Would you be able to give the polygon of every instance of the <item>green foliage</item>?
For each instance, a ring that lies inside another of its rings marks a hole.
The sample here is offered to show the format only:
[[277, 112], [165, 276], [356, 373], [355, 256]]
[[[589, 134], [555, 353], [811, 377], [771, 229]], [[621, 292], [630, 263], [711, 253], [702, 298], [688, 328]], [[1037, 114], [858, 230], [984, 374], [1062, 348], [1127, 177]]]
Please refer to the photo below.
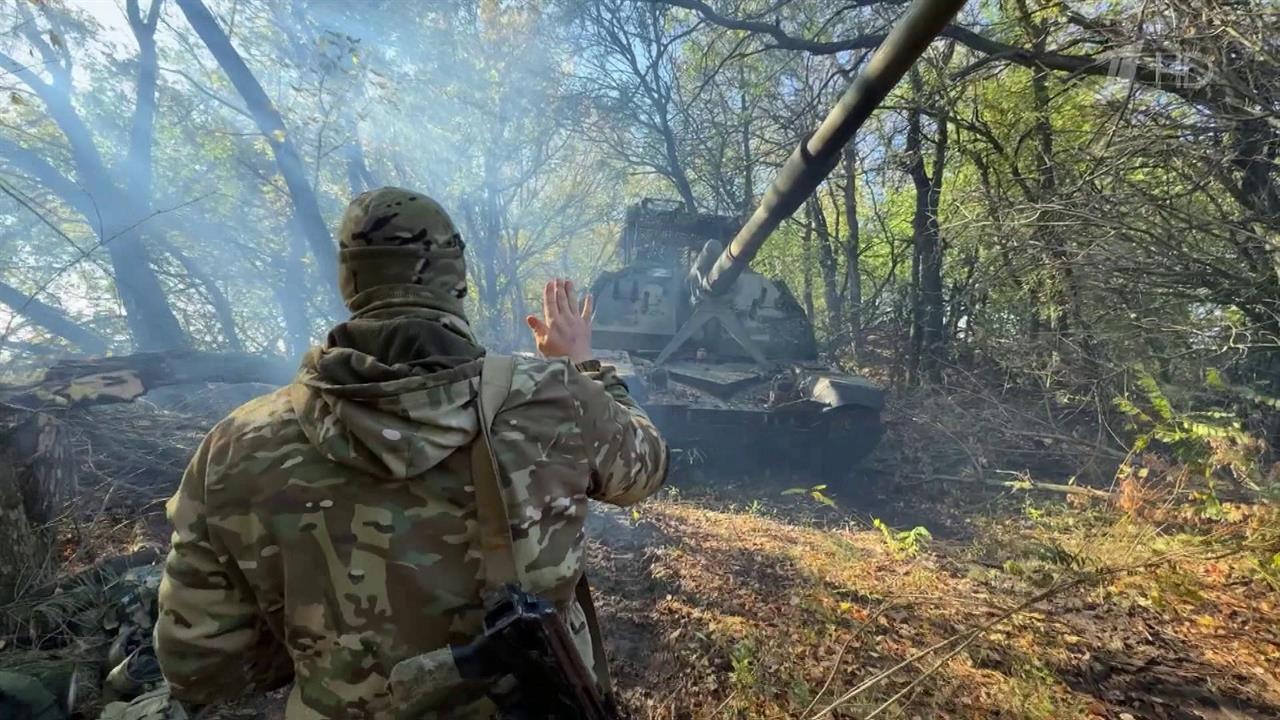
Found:
[[888, 527], [880, 518], [873, 518], [873, 526], [880, 531], [886, 546], [894, 556], [900, 559], [915, 557], [925, 550], [932, 539], [931, 533], [924, 526], [917, 526], [905, 531], [898, 531]]
[[1200, 516], [1210, 520], [1219, 521], [1225, 518], [1223, 507], [1214, 488], [1212, 485], [1203, 490], [1196, 490], [1191, 493], [1191, 499], [1196, 506]]
[[1161, 610], [1175, 610], [1181, 605], [1195, 605], [1203, 602], [1205, 597], [1198, 576], [1173, 565], [1159, 569], [1151, 574], [1153, 581], [1144, 598], [1151, 606]]
[[[1176, 408], [1166, 392], [1149, 372], [1138, 367], [1135, 371], [1137, 394], [1116, 397], [1112, 403], [1128, 419], [1134, 435], [1131, 444], [1131, 454], [1136, 455], [1159, 446], [1168, 451], [1186, 469], [1209, 482], [1209, 489], [1200, 491], [1193, 499], [1200, 504], [1205, 517], [1219, 519], [1222, 515], [1221, 505], [1213, 491], [1213, 479], [1221, 473], [1258, 490], [1261, 477], [1260, 459], [1263, 447], [1261, 442], [1244, 429], [1239, 417], [1234, 413], [1216, 409], [1184, 411]], [[1210, 389], [1223, 387], [1221, 376], [1215, 372], [1206, 376], [1206, 384]], [[1131, 468], [1126, 464], [1120, 470], [1127, 473]]]
[[1280, 411], [1280, 397], [1276, 397], [1265, 394], [1253, 388], [1245, 386], [1236, 389], [1239, 394], [1248, 400], [1260, 406], [1273, 410]]
[[730, 650], [731, 674], [731, 682], [734, 687], [746, 690], [754, 688], [757, 683], [756, 662], [757, 653], [755, 645], [750, 639], [738, 641]]
[[1253, 561], [1256, 567], [1258, 576], [1264, 581], [1276, 592], [1280, 592], [1280, 552], [1270, 553], [1258, 553], [1253, 556]]
[[829, 487], [825, 484], [819, 484], [808, 488], [792, 488], [782, 491], [781, 495], [807, 495], [817, 502], [830, 507], [835, 508], [837, 503], [823, 492]]

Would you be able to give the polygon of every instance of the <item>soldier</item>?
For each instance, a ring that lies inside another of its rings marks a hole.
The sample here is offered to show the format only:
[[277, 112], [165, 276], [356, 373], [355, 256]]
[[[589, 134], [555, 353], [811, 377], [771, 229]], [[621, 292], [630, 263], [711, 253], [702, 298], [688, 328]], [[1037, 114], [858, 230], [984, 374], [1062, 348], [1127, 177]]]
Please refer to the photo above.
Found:
[[[196, 452], [167, 511], [175, 531], [160, 590], [155, 649], [173, 698], [191, 708], [293, 684], [286, 718], [392, 718], [398, 709], [387, 680], [396, 663], [449, 644], [466, 642], [481, 631], [486, 550], [478, 542], [472, 447], [481, 430], [476, 401], [485, 350], [475, 341], [464, 313], [466, 286], [463, 241], [444, 208], [422, 193], [386, 187], [359, 196], [349, 205], [340, 228], [339, 288], [353, 316], [331, 330], [324, 345], [309, 351], [293, 384], [240, 407], [210, 432]], [[669, 454], [661, 437], [611, 368], [591, 359], [589, 296], [579, 308], [571, 283], [555, 279], [544, 288], [544, 318], [527, 318], [543, 360], [517, 358], [488, 439], [503, 484], [517, 573], [524, 589], [555, 603], [585, 663], [602, 680], [607, 677], [599, 642], [574, 592], [583, 571], [584, 523], [589, 498], [619, 505], [636, 503], [657, 490], [665, 479]], [[479, 715], [492, 715], [492, 706], [477, 700]]]

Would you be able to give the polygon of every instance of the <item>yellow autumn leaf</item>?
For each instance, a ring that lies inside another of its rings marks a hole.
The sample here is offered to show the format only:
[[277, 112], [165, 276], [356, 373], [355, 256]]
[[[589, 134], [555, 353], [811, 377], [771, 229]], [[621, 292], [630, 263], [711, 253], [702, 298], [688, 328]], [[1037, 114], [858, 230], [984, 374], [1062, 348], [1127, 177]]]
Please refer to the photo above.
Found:
[[276, 142], [284, 142], [286, 137], [286, 132], [282, 129], [278, 129], [272, 132], [272, 136]]

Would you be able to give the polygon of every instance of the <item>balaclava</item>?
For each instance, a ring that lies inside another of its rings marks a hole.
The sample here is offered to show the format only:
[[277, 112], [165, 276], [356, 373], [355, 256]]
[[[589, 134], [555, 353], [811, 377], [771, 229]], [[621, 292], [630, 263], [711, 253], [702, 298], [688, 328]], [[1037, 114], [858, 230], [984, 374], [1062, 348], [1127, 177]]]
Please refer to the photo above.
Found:
[[356, 317], [369, 314], [379, 308], [399, 304], [419, 305], [452, 315], [466, 323], [463, 299], [467, 292], [464, 243], [450, 217], [441, 205], [424, 194], [394, 187], [384, 187], [358, 195], [348, 206], [339, 230], [339, 285], [344, 301]]
[[406, 365], [423, 372], [458, 366], [483, 354], [483, 349], [476, 344], [465, 315], [463, 299], [467, 291], [464, 242], [443, 206], [424, 194], [399, 188], [386, 187], [360, 194], [349, 205], [338, 231], [340, 293], [353, 316], [331, 329], [325, 347], [329, 354], [319, 362], [326, 377], [349, 384], [359, 379], [343, 370], [348, 363], [364, 363], [339, 350], [346, 349], [373, 358], [383, 365]]

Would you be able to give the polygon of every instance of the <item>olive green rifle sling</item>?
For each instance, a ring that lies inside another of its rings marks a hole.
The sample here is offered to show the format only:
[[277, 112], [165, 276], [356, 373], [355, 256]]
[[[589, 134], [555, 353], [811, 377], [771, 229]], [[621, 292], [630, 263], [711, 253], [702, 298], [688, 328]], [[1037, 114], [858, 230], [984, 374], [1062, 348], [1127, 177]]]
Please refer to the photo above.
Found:
[[[501, 471], [492, 447], [492, 426], [497, 413], [509, 393], [515, 369], [515, 357], [486, 355], [483, 360], [478, 399], [481, 432], [472, 444], [471, 469], [476, 500], [481, 549], [485, 563], [485, 590], [495, 590], [508, 585], [522, 586], [515, 563], [514, 546], [507, 505], [499, 479]], [[585, 573], [575, 587], [575, 597], [585, 616], [592, 645], [595, 673], [602, 692], [607, 698], [612, 696], [612, 684], [603, 644], [603, 637]]]

